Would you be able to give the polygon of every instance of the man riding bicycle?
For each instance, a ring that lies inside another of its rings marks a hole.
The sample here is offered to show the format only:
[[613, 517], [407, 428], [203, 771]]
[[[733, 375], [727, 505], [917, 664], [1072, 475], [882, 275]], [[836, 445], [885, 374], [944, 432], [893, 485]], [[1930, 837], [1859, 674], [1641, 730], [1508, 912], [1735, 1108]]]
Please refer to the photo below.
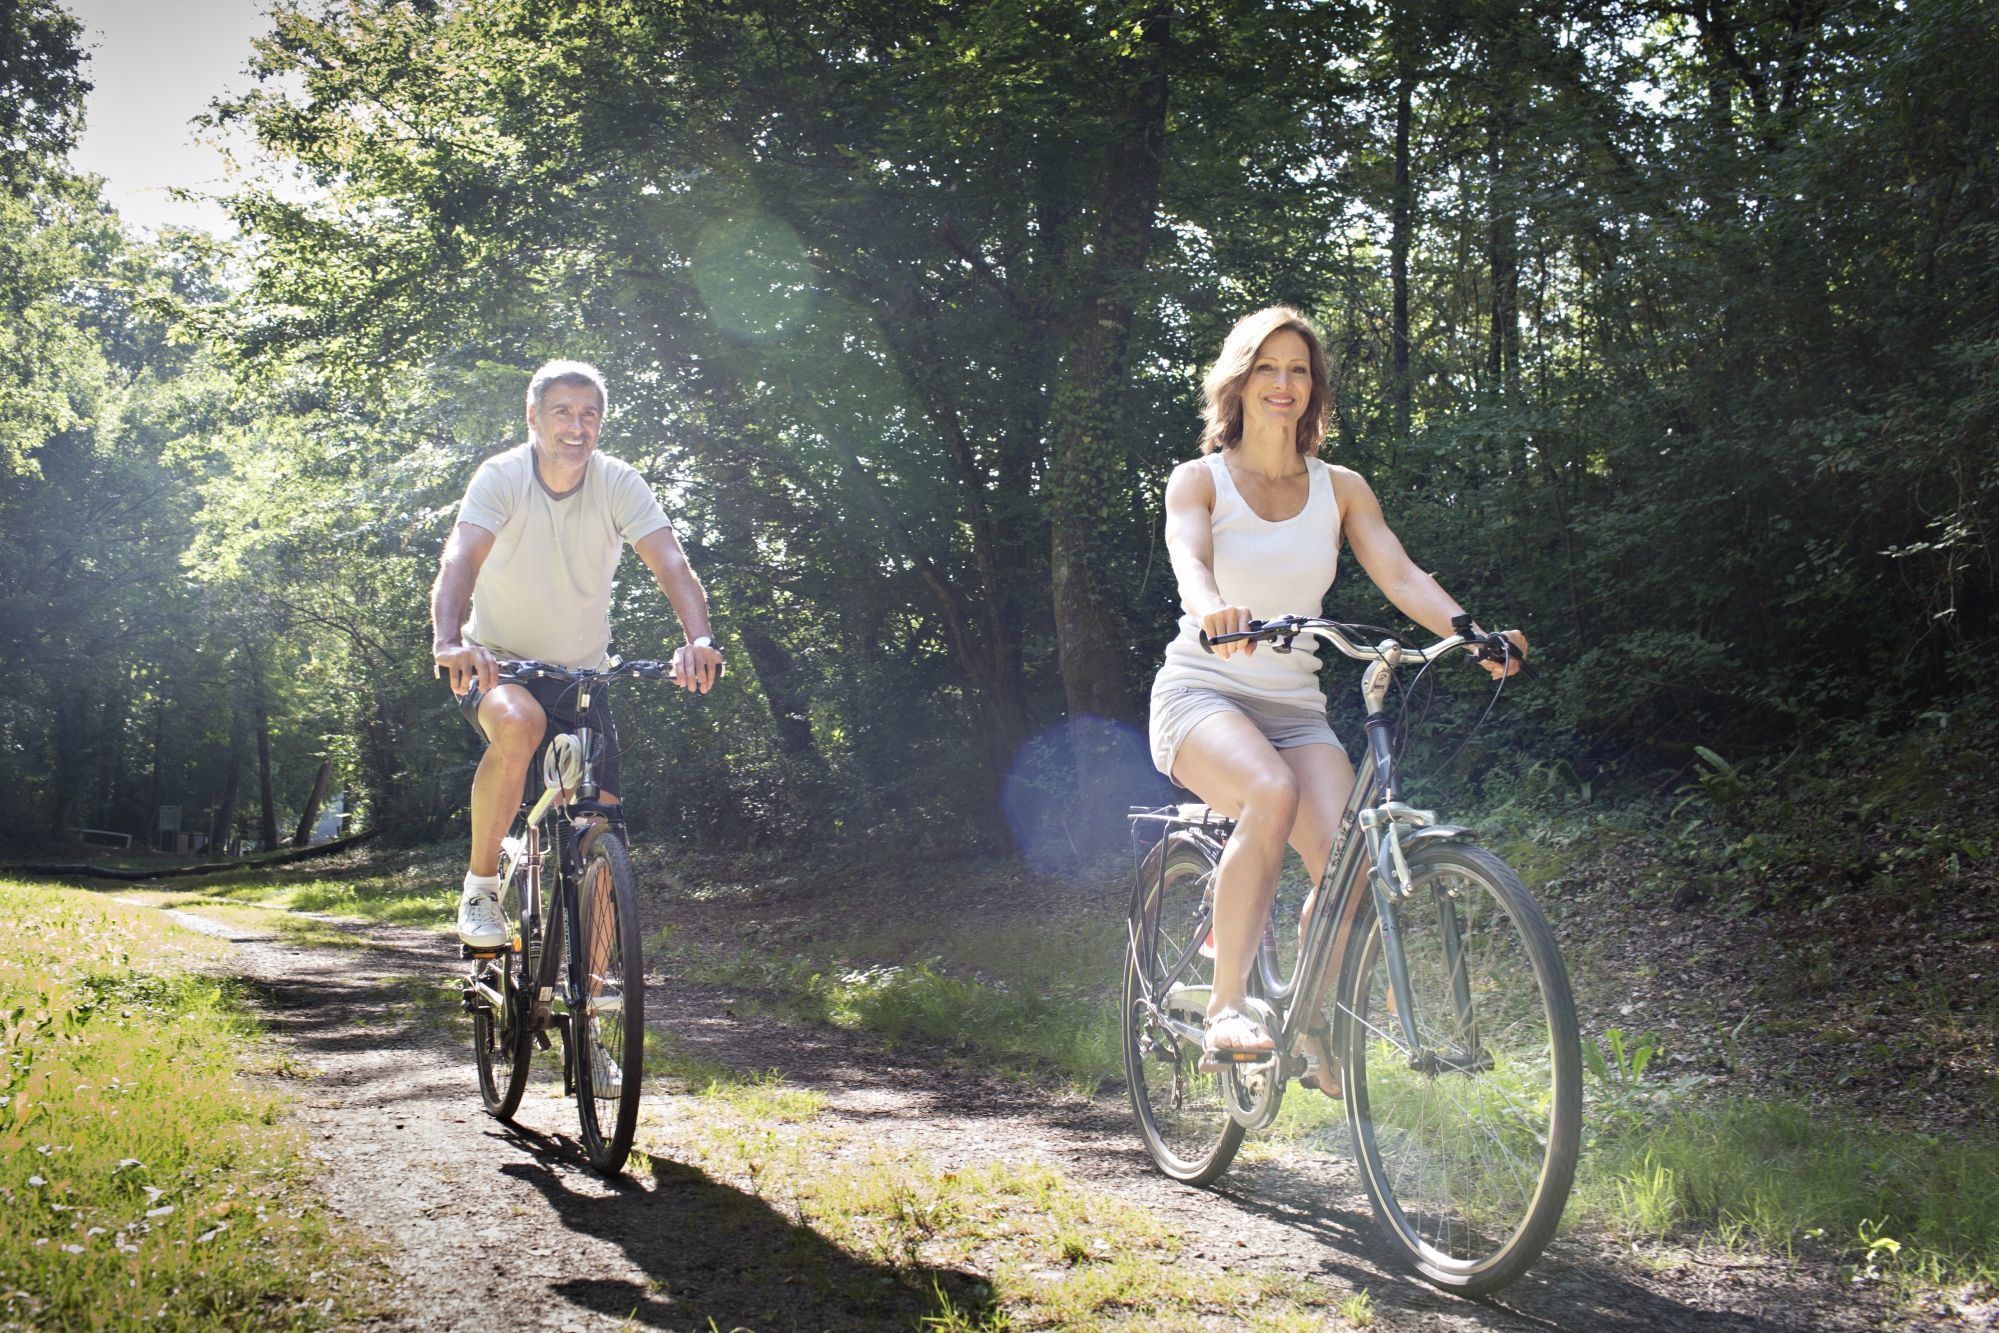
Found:
[[[544, 365], [532, 376], [526, 399], [527, 441], [483, 461], [470, 483], [443, 551], [431, 601], [435, 663], [448, 673], [462, 716], [488, 744], [471, 785], [471, 853], [458, 915], [458, 936], [471, 948], [493, 948], [505, 941], [508, 929], [498, 900], [501, 839], [520, 801], [527, 770], [545, 735], [578, 727], [573, 695], [558, 681], [499, 684], [496, 658], [534, 659], [572, 668], [599, 668], [610, 645], [609, 607], [613, 580], [624, 543], [629, 543], [647, 565], [689, 637], [673, 656], [674, 680], [701, 694], [713, 687], [722, 658], [711, 637], [706, 594], [648, 483], [630, 464], [596, 451], [609, 396], [602, 372], [584, 362], [557, 360]], [[600, 803], [619, 802], [618, 743], [603, 691], [593, 711], [607, 746], [596, 768]]]

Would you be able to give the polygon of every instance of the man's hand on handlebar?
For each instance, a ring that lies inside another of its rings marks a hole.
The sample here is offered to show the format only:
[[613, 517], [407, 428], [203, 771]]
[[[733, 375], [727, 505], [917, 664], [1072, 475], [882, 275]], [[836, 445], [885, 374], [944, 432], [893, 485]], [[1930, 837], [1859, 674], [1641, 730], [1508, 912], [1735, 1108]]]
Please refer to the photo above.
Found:
[[[1249, 630], [1252, 618], [1249, 608], [1240, 606], [1223, 606], [1201, 616], [1201, 632], [1211, 640], [1224, 635], [1243, 633]], [[1255, 640], [1214, 644], [1210, 650], [1224, 659], [1239, 651], [1252, 656], [1257, 646]]]
[[434, 645], [433, 658], [436, 666], [448, 671], [453, 694], [462, 696], [476, 683], [483, 694], [491, 692], [497, 686], [499, 673], [495, 657], [483, 646], [459, 644]]
[[685, 644], [675, 651], [672, 661], [674, 683], [689, 691], [704, 694], [710, 691], [720, 674], [723, 660], [722, 652], [714, 647]]

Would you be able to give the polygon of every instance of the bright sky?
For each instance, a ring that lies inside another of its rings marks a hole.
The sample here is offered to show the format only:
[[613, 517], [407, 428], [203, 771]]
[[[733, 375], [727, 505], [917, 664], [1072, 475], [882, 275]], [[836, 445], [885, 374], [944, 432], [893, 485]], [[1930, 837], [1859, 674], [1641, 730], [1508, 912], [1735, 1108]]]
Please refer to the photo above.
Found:
[[175, 201], [166, 191], [176, 186], [212, 194], [229, 189], [226, 160], [215, 147], [199, 142], [191, 122], [218, 94], [248, 90], [252, 38], [267, 32], [269, 0], [62, 0], [86, 27], [87, 75], [93, 85], [87, 99], [85, 131], [72, 159], [78, 169], [105, 177], [107, 198], [129, 224], [154, 229], [169, 223], [220, 232], [233, 230], [221, 209], [211, 203]]

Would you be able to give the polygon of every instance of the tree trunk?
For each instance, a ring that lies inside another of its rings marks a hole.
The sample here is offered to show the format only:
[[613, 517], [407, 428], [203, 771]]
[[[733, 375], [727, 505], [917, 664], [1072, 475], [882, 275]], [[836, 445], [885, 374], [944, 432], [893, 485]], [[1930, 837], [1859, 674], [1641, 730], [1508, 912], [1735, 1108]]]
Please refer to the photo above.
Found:
[[302, 811], [301, 817], [292, 841], [293, 847], [308, 847], [312, 829], [326, 794], [332, 769], [332, 759], [326, 758], [322, 762]]
[[243, 761], [244, 738], [241, 714], [232, 720], [230, 760], [227, 779], [221, 801], [210, 827], [210, 845], [227, 853], [234, 840], [234, 819], [239, 796]]
[[255, 708], [255, 719], [259, 766], [261, 811], [260, 842], [261, 850], [274, 850], [278, 844], [278, 833], [272, 769], [270, 757], [270, 741], [268, 715], [265, 705], [260, 701]]
[[[100, 713], [98, 737], [98, 781], [95, 823], [108, 829], [113, 827], [121, 803], [123, 780], [123, 751], [121, 743], [128, 692], [115, 688], [105, 698]], [[143, 837], [145, 831], [141, 828], [120, 831], [131, 831]]]
[[155, 720], [147, 807], [148, 839], [155, 850], [167, 850], [160, 846], [163, 839], [160, 819], [163, 784], [162, 766], [164, 723], [166, 704], [163, 698], [155, 701]]
[[1126, 641], [1110, 608], [1097, 562], [1100, 521], [1122, 509], [1119, 489], [1129, 485], [1130, 469], [1120, 439], [1127, 348], [1135, 311], [1134, 289], [1144, 274], [1160, 192], [1168, 92], [1167, 55], [1172, 37], [1170, 5], [1155, 3], [1146, 10], [1139, 39], [1112, 89], [1118, 138], [1112, 149], [1099, 199], [1095, 254], [1083, 260], [1082, 293], [1068, 321], [1063, 360], [1048, 422], [1052, 445], [1050, 570], [1059, 664], [1071, 721], [1090, 715], [1126, 720], [1136, 712], [1124, 679]]
[[1412, 430], [1412, 385], [1410, 375], [1409, 295], [1408, 265], [1413, 213], [1410, 174], [1410, 140], [1413, 83], [1406, 40], [1397, 35], [1396, 72], [1395, 150], [1390, 259], [1392, 290], [1391, 335], [1391, 392], [1394, 439], [1393, 448], [1399, 450]]
[[86, 749], [87, 702], [80, 691], [71, 691], [62, 696], [56, 712], [56, 728], [52, 750], [52, 766], [55, 788], [51, 822], [54, 832], [81, 826], [79, 812], [85, 788], [84, 771]]
[[1513, 165], [1509, 154], [1519, 113], [1515, 72], [1519, 53], [1518, 24], [1527, 20], [1502, 6], [1487, 37], [1489, 91], [1486, 124], [1488, 219], [1487, 256], [1492, 288], [1492, 302], [1487, 368], [1491, 388], [1510, 396], [1517, 388], [1519, 373], [1519, 301], [1518, 210], [1514, 184], [1508, 177]]

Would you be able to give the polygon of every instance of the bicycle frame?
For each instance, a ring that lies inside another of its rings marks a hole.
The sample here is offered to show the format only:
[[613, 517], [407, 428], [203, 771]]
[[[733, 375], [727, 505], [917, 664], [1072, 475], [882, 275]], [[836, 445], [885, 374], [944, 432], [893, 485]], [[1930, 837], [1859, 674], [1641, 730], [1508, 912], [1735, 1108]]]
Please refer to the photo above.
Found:
[[[1477, 1066], [1476, 1019], [1464, 971], [1458, 964], [1463, 932], [1454, 903], [1440, 895], [1437, 905], [1460, 1031], [1468, 1036], [1467, 1049], [1454, 1053], [1425, 1052], [1419, 1039], [1416, 1004], [1397, 928], [1396, 904], [1414, 893], [1406, 851], [1425, 842], [1475, 839], [1472, 829], [1438, 823], [1434, 812], [1415, 809], [1396, 798], [1395, 762], [1385, 701], [1394, 672], [1408, 655], [1429, 661], [1466, 641], [1456, 634], [1428, 650], [1413, 652], [1388, 639], [1364, 654], [1371, 662], [1362, 680], [1367, 745], [1337, 828], [1335, 850], [1309, 901], [1314, 905], [1293, 976], [1267, 988], [1279, 1014], [1274, 1046], [1279, 1053], [1290, 1050], [1316, 1018], [1300, 1000], [1319, 993], [1318, 979], [1343, 961], [1352, 924], [1360, 909], [1363, 882], [1377, 910], [1393, 1010], [1413, 1067], [1435, 1070]], [[1182, 1040], [1201, 1043], [1204, 1031], [1160, 1005], [1192, 965], [1212, 921], [1212, 902], [1193, 926], [1185, 951], [1166, 972], [1158, 993], [1144, 998], [1150, 1012]], [[1171, 816], [1158, 811], [1134, 812], [1133, 822], [1161, 822], [1161, 844], [1178, 833], [1197, 831], [1217, 856], [1234, 822], [1228, 819], [1218, 840], [1212, 818], [1186, 819], [1176, 810]], [[1352, 657], [1364, 656], [1342, 639], [1321, 633], [1317, 636]], [[1161, 854], [1156, 888], [1163, 892], [1167, 857]], [[1149, 956], [1157, 940], [1146, 939], [1143, 956]], [[1289, 639], [1271, 646], [1290, 652]], [[1362, 874], [1362, 855], [1367, 857], [1371, 872]], [[1134, 884], [1134, 909], [1142, 890]], [[1142, 920], [1145, 914], [1133, 911], [1129, 919]]]
[[[533, 978], [530, 1005], [524, 1018], [544, 1050], [548, 1045], [547, 1030], [567, 1027], [571, 1013], [586, 1001], [576, 980], [583, 970], [576, 856], [583, 835], [596, 823], [608, 823], [622, 833], [623, 821], [620, 806], [598, 802], [593, 753], [596, 730], [590, 726], [592, 682], [578, 682], [578, 714], [582, 722], [574, 732], [582, 754], [583, 771], [575, 789], [548, 784], [522, 817], [523, 835], [503, 841], [501, 875], [502, 887], [513, 885], [518, 873], [523, 925], [522, 936], [510, 942], [512, 949], [525, 952], [524, 975]], [[573, 927], [564, 938], [571, 963], [571, 984], [561, 1013], [554, 1010], [555, 990], [564, 950], [547, 947], [566, 922]], [[497, 1014], [505, 1012], [506, 998], [487, 983], [475, 980], [474, 990]], [[555, 892], [546, 893], [544, 877], [553, 868]], [[549, 742], [544, 742], [530, 771], [541, 772], [539, 760]], [[565, 1067], [565, 1092], [574, 1075]]]

